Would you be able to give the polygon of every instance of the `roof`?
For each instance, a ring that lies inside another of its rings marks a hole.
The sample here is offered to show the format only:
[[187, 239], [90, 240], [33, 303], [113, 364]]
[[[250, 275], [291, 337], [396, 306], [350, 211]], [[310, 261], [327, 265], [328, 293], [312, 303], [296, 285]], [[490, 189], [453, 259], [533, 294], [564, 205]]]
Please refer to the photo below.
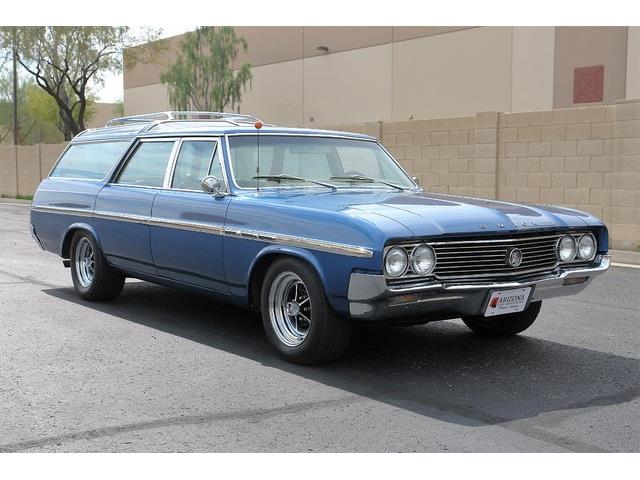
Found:
[[[255, 116], [214, 112], [160, 112], [148, 114], [117, 118], [110, 120], [105, 127], [87, 130], [74, 137], [74, 143], [89, 141], [117, 140], [130, 141], [136, 138], [150, 137], [197, 136], [236, 134], [241, 133], [252, 134], [258, 132], [254, 125], [254, 121], [259, 121]], [[321, 135], [340, 136], [358, 139], [376, 140], [375, 138], [367, 135], [345, 132], [313, 129], [280, 127], [266, 124], [259, 131], [264, 134], [313, 135]]]

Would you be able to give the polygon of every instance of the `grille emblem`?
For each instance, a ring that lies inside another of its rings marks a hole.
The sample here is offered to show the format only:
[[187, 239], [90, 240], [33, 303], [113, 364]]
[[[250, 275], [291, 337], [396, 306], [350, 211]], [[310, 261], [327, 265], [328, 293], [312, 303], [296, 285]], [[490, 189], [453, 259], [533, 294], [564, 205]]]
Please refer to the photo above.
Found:
[[512, 248], [508, 253], [508, 264], [512, 267], [518, 267], [522, 262], [522, 258], [523, 256], [521, 250], [517, 248]]

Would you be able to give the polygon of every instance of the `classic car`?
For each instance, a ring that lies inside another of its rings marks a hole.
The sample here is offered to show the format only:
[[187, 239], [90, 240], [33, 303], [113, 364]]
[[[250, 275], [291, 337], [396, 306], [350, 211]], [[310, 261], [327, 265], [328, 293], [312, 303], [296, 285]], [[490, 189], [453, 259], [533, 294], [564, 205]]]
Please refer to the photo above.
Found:
[[128, 277], [199, 292], [260, 312], [268, 339], [282, 356], [293, 362], [309, 364], [337, 359], [348, 345], [354, 321], [385, 322], [404, 326], [460, 317], [475, 333], [487, 336], [517, 335], [537, 319], [543, 299], [579, 293], [610, 265], [606, 225], [592, 215], [565, 207], [520, 204], [431, 193], [420, 188], [375, 138], [359, 134], [272, 126], [248, 115], [208, 112], [164, 112], [113, 119], [105, 127], [79, 133], [70, 143], [34, 196], [31, 214], [32, 235], [43, 249], [58, 254], [70, 270], [76, 294], [88, 301], [115, 300]]

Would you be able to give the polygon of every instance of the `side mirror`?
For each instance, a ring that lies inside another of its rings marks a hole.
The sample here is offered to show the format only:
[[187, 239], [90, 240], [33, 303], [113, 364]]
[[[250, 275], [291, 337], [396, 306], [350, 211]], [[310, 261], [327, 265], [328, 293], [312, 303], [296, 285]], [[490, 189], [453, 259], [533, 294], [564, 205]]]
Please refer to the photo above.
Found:
[[215, 176], [206, 176], [201, 183], [202, 190], [206, 193], [212, 194], [216, 196], [222, 196], [225, 194], [221, 190], [222, 186], [222, 182]]
[[415, 176], [413, 177], [412, 178], [412, 179], [417, 186], [420, 186], [420, 181], [419, 177]]

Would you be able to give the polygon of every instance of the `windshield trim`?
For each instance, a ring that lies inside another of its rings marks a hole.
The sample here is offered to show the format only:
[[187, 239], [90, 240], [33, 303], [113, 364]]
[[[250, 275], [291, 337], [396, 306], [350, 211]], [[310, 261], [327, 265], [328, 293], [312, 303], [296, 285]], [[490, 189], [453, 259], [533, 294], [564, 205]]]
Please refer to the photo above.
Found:
[[[290, 133], [267, 132], [258, 134], [262, 136], [277, 136], [300, 137], [323, 138], [333, 138], [376, 143], [393, 163], [399, 168], [413, 186], [408, 188], [408, 190], [416, 189], [420, 188], [413, 179], [387, 150], [377, 139], [373, 138], [354, 137], [347, 134], [330, 133], [324, 134], [312, 133], [308, 134], [300, 133]], [[229, 137], [236, 136], [256, 136], [257, 134], [252, 132], [240, 132], [236, 133], [226, 133], [225, 140], [228, 166], [231, 177], [233, 188], [242, 191], [256, 191], [256, 187], [240, 187], [236, 182], [235, 174], [231, 157], [231, 151], [229, 141]], [[323, 188], [316, 185], [301, 185], [286, 186], [281, 185], [275, 186], [260, 186], [260, 190], [264, 190], [314, 188]], [[385, 190], [393, 187], [383, 186], [367, 187], [368, 190]], [[362, 186], [357, 187], [353, 186], [345, 186], [335, 185], [339, 189], [347, 189], [362, 188]]]

